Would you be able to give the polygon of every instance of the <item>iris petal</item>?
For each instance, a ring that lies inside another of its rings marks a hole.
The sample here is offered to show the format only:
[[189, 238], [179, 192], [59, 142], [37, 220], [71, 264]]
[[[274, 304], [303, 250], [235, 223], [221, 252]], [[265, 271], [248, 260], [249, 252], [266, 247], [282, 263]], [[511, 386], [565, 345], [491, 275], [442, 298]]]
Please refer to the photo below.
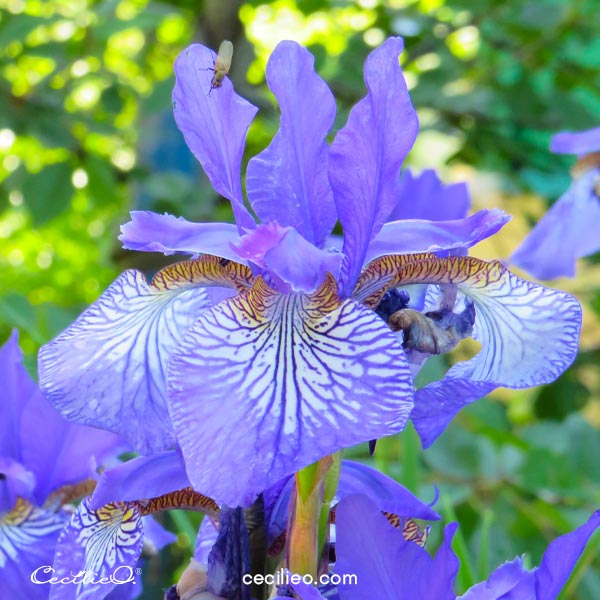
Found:
[[[473, 337], [482, 343], [482, 350], [471, 360], [452, 366], [447, 377], [462, 378], [512, 388], [530, 387], [553, 381], [573, 362], [577, 352], [581, 322], [581, 308], [578, 301], [571, 295], [522, 280], [508, 270], [498, 261], [487, 262], [469, 257], [434, 258], [423, 255], [382, 257], [373, 262], [363, 273], [355, 291], [355, 296], [362, 299], [367, 306], [376, 306], [385, 291], [397, 286], [417, 283], [448, 284], [456, 285], [459, 292], [472, 299], [476, 308], [476, 317]], [[372, 295], [364, 299], [366, 290]], [[383, 286], [374, 292], [378, 284]]]
[[[78, 583], [51, 586], [51, 600], [100, 600], [120, 584], [122, 590], [125, 586], [134, 586], [136, 575], [133, 570], [141, 554], [143, 543], [143, 531], [142, 518], [136, 510], [121, 503], [109, 504], [97, 510], [89, 509], [89, 499], [84, 499], [61, 534], [58, 542], [53, 566], [57, 577], [71, 577], [81, 571], [94, 575], [93, 581], [87, 582], [80, 578]], [[129, 583], [116, 584], [113, 580], [125, 581], [129, 578], [133, 580]], [[102, 578], [108, 578], [102, 583], [95, 583]]]
[[327, 272], [331, 273], [335, 277], [339, 272], [342, 255], [338, 253], [327, 252], [318, 248], [304, 238], [294, 229], [290, 227], [282, 227], [274, 222], [266, 225], [258, 225], [256, 229], [242, 237], [239, 245], [234, 246], [239, 256], [265, 269], [287, 285], [281, 291], [305, 292], [309, 293], [313, 292], [321, 285]]
[[[191, 482], [195, 488], [230, 506], [249, 505], [261, 491], [324, 455], [359, 442], [401, 430], [412, 405], [412, 388], [407, 364], [397, 338], [374, 313], [351, 301], [340, 302], [331, 278], [313, 295], [282, 295], [274, 292], [259, 277], [252, 290], [220, 304], [201, 316], [174, 353], [169, 369], [169, 394], [173, 422]], [[231, 478], [222, 477], [223, 469], [236, 475]]]
[[427, 252], [434, 252], [462, 248], [468, 248], [491, 236], [501, 229], [511, 218], [502, 211], [497, 209], [484, 209], [467, 218], [451, 221], [429, 221], [413, 219], [407, 219], [385, 223], [377, 235], [370, 244], [365, 259], [365, 264], [383, 255]]
[[552, 279], [562, 276], [574, 277], [575, 273], [576, 259], [592, 254], [600, 249], [600, 237], [598, 233], [598, 224], [600, 220], [600, 198], [597, 190], [600, 183], [600, 169], [596, 168], [588, 171], [573, 181], [569, 189], [549, 210], [536, 225], [510, 258], [511, 262], [539, 279]]
[[[441, 517], [427, 504], [423, 502], [400, 484], [391, 478], [364, 464], [343, 459], [340, 474], [338, 488], [332, 504], [336, 504], [344, 498], [351, 495], [360, 494], [375, 502], [379, 510], [403, 517], [417, 518], [427, 520], [437, 520]], [[294, 479], [288, 481], [281, 493], [273, 509], [268, 530], [268, 541], [270, 546], [285, 530], [287, 524], [292, 488], [294, 484]]]
[[50, 401], [66, 418], [79, 423], [107, 429], [124, 437], [141, 453], [163, 450], [173, 445], [174, 441], [166, 404], [165, 377], [166, 364], [173, 349], [200, 313], [209, 306], [206, 294], [181, 274], [186, 270], [179, 264], [161, 271], [150, 285], [140, 271], [127, 271], [118, 278], [99, 299], [59, 336], [41, 349], [39, 357], [40, 386]]
[[105, 470], [101, 475], [90, 503], [90, 508], [95, 509], [114, 501], [132, 501], [144, 498], [153, 498], [190, 486], [180, 455], [175, 451], [155, 453], [151, 456], [135, 458], [114, 468]]
[[394, 209], [388, 218], [389, 221], [409, 219], [419, 219], [437, 221], [449, 221], [462, 219], [466, 217], [471, 202], [466, 183], [459, 183], [446, 185], [442, 183], [433, 169], [425, 170], [417, 176], [413, 175], [411, 171], [407, 169], [402, 174], [399, 199]]
[[494, 383], [473, 381], [467, 379], [446, 377], [440, 381], [429, 384], [415, 392], [415, 403], [411, 415], [411, 419], [420, 438], [423, 448], [428, 448], [445, 429], [460, 410], [469, 404], [485, 396], [497, 387]]
[[347, 296], [352, 290], [362, 267], [369, 242], [377, 234], [398, 201], [400, 166], [414, 142], [419, 124], [397, 58], [404, 48], [401, 38], [390, 38], [370, 54], [365, 65], [365, 80], [368, 90], [367, 96], [357, 103], [352, 110], [347, 123], [338, 133], [331, 147], [330, 158], [330, 180], [335, 191], [335, 202], [340, 222], [344, 230], [344, 261], [342, 269], [342, 296]]
[[240, 232], [254, 227], [254, 221], [244, 204], [241, 182], [241, 162], [247, 130], [257, 111], [255, 107], [234, 92], [231, 81], [226, 77], [221, 87], [211, 91], [215, 54], [207, 48], [198, 44], [193, 44], [181, 53], [175, 63], [176, 83], [173, 92], [173, 104], [175, 120], [185, 139], [188, 146], [201, 164], [216, 191], [231, 201], [236, 221]]
[[421, 546], [404, 539], [401, 531], [392, 527], [370, 499], [355, 494], [342, 500], [337, 508], [336, 531], [336, 573], [354, 575], [357, 580], [353, 583], [342, 582], [339, 587], [341, 597], [345, 600], [364, 600], [368, 598], [384, 598], [392, 600], [408, 598], [434, 598], [438, 600], [455, 600], [453, 585], [459, 567], [458, 560], [451, 550], [450, 544], [456, 527], [452, 525], [446, 526], [443, 544], [433, 560]]
[[[31, 581], [32, 574], [42, 567], [51, 565], [57, 540], [66, 520], [66, 515], [37, 508], [20, 499], [14, 510], [0, 517], [0, 597], [8, 599], [25, 597], [29, 600], [48, 600], [48, 586], [35, 584]], [[38, 574], [39, 581], [46, 581], [51, 577], [40, 570]]]
[[555, 153], [584, 155], [583, 154], [600, 151], [600, 127], [578, 132], [562, 132], [557, 134], [552, 137], [550, 149]]
[[327, 85], [314, 71], [314, 58], [308, 51], [294, 42], [284, 41], [275, 48], [268, 62], [266, 75], [268, 84], [278, 101], [281, 112], [280, 128], [269, 146], [249, 162], [247, 173], [247, 193], [253, 209], [263, 222], [275, 221], [284, 226], [292, 226], [307, 240], [321, 248], [337, 219], [328, 177], [328, 148], [326, 137], [335, 117], [335, 101]]
[[148, 252], [161, 252], [167, 255], [177, 253], [200, 254], [208, 254], [239, 261], [238, 257], [232, 249], [230, 244], [239, 240], [239, 235], [236, 225], [228, 223], [196, 223], [190, 222], [183, 218], [165, 214], [158, 214], [148, 211], [131, 211], [131, 221], [121, 226], [121, 234], [119, 238], [125, 249]]

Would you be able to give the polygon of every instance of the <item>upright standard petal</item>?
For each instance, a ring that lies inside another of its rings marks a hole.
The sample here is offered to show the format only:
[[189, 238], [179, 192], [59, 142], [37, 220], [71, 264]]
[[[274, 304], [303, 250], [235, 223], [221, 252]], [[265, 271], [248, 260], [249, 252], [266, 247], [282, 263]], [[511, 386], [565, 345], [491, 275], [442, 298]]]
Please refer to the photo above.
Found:
[[[294, 294], [282, 295], [272, 290], [258, 277], [252, 290], [220, 304], [201, 316], [174, 353], [168, 374], [171, 415], [190, 479], [195, 488], [230, 506], [249, 505], [261, 491], [323, 456], [353, 444], [401, 430], [412, 407], [412, 389], [408, 367], [397, 338], [374, 313], [349, 300], [340, 302], [331, 278], [313, 295]], [[223, 470], [234, 473], [235, 477], [223, 478]]]
[[418, 176], [413, 175], [411, 171], [407, 169], [402, 174], [398, 202], [387, 220], [392, 221], [404, 219], [419, 219], [435, 221], [451, 221], [465, 218], [469, 209], [471, 202], [466, 183], [460, 183], [444, 185], [438, 177], [434, 169], [426, 169]]
[[69, 420], [106, 429], [122, 436], [139, 452], [146, 453], [168, 449], [174, 442], [166, 402], [165, 370], [170, 353], [200, 313], [209, 306], [206, 294], [194, 286], [193, 271], [188, 269], [187, 277], [179, 271], [186, 270], [181, 263], [158, 273], [150, 285], [140, 271], [128, 271], [122, 274], [94, 304], [60, 335], [40, 350], [39, 359], [40, 387], [52, 404]]
[[595, 168], [587, 171], [573, 181], [570, 187], [542, 218], [516, 250], [510, 258], [511, 262], [539, 279], [548, 280], [563, 276], [574, 277], [576, 268], [576, 259], [592, 254], [600, 249], [600, 235], [598, 235], [598, 224], [600, 220], [600, 168]]
[[498, 261], [486, 262], [470, 257], [439, 258], [427, 254], [383, 257], [372, 262], [362, 274], [353, 296], [374, 309], [386, 290], [399, 286], [418, 283], [455, 285], [458, 291], [473, 301], [476, 315], [473, 337], [481, 342], [483, 348], [474, 358], [457, 364], [449, 370], [448, 377], [488, 383], [511, 388], [529, 387], [553, 381], [571, 364], [577, 354], [581, 320], [581, 308], [578, 301], [571, 295], [522, 280], [508, 270]]
[[510, 219], [509, 215], [498, 209], [484, 209], [466, 218], [451, 221], [406, 219], [385, 223], [377, 235], [369, 245], [365, 258], [365, 263], [369, 263], [376, 258], [387, 255], [427, 252], [434, 252], [471, 247], [499, 231]]
[[40, 392], [22, 364], [22, 354], [18, 341], [18, 333], [15, 329], [10, 337], [0, 349], [0, 381], [2, 381], [2, 393], [0, 397], [0, 457], [10, 458], [22, 462], [21, 450], [20, 427], [22, 420], [22, 414], [25, 407], [31, 401], [40, 396]]
[[314, 71], [314, 59], [308, 51], [294, 42], [285, 41], [278, 44], [268, 62], [266, 76], [268, 85], [277, 98], [281, 112], [280, 128], [269, 146], [249, 162], [247, 173], [247, 193], [252, 207], [263, 223], [274, 221], [281, 225], [294, 227], [305, 239], [319, 247], [323, 246], [336, 221], [336, 213], [328, 177], [328, 148], [326, 137], [335, 117], [335, 100], [327, 85]]
[[579, 132], [562, 132], [552, 136], [550, 148], [553, 153], [582, 155], [600, 151], [600, 126], [592, 129]]
[[344, 230], [344, 261], [342, 269], [342, 297], [348, 296], [352, 290], [362, 267], [369, 243], [378, 232], [398, 201], [399, 175], [401, 164], [414, 143], [418, 127], [418, 123], [398, 61], [403, 45], [401, 38], [391, 38], [370, 54], [365, 65], [365, 80], [368, 90], [367, 96], [357, 103], [351, 112], [347, 123], [338, 133], [331, 147], [330, 158], [330, 179], [334, 192], [334, 198], [340, 222]]
[[190, 222], [183, 218], [165, 214], [161, 215], [148, 211], [131, 211], [131, 221], [121, 226], [121, 234], [119, 238], [125, 249], [148, 252], [161, 252], [167, 255], [177, 253], [200, 254], [208, 254], [240, 262], [238, 257], [232, 249], [231, 244], [239, 241], [239, 233], [237, 228], [234, 224], [226, 223], [196, 223]]
[[240, 233], [256, 224], [244, 204], [241, 182], [241, 163], [247, 130], [257, 111], [255, 107], [234, 92], [231, 81], [226, 77], [219, 89], [211, 89], [216, 54], [200, 44], [193, 44], [181, 53], [175, 63], [176, 83], [173, 92], [173, 106], [176, 123], [183, 134], [188, 146], [201, 164], [216, 191], [231, 201], [235, 217]]

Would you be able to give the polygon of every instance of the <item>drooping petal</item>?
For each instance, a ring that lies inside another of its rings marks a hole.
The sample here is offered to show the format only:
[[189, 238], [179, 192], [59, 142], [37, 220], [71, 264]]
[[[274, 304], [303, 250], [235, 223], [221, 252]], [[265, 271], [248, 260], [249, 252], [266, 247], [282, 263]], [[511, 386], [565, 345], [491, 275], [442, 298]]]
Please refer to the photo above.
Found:
[[391, 38], [370, 54], [365, 65], [365, 80], [368, 90], [367, 96], [357, 103], [351, 112], [347, 123], [338, 133], [331, 147], [330, 158], [330, 176], [337, 212], [344, 231], [344, 261], [342, 269], [342, 297], [350, 295], [362, 267], [369, 243], [378, 232], [398, 201], [400, 166], [414, 142], [418, 126], [418, 120], [411, 103], [398, 58], [404, 46], [401, 38]]
[[498, 386], [487, 382], [473, 381], [466, 379], [445, 377], [444, 379], [429, 384], [415, 392], [415, 403], [411, 415], [411, 419], [420, 438], [423, 448], [428, 448], [445, 429], [460, 410], [469, 404], [485, 396]]
[[[412, 405], [412, 391], [408, 369], [398, 339], [374, 313], [350, 301], [340, 302], [331, 278], [313, 295], [279, 295], [258, 278], [252, 290], [220, 304], [202, 315], [173, 354], [168, 377], [171, 414], [190, 480], [195, 488], [230, 506], [249, 505], [261, 491], [326, 454], [368, 439], [401, 430]], [[223, 469], [236, 474], [230, 478], [222, 477]]]
[[387, 221], [394, 221], [404, 219], [418, 219], [436, 221], [452, 221], [466, 218], [471, 202], [466, 183], [460, 183], [444, 185], [438, 177], [434, 169], [423, 170], [417, 177], [407, 168], [402, 174], [398, 201]]
[[172, 446], [174, 441], [166, 404], [164, 373], [169, 356], [191, 324], [209, 304], [206, 294], [194, 286], [193, 272], [188, 269], [187, 276], [182, 275], [183, 268], [179, 263], [160, 272], [150, 285], [140, 271], [128, 271], [122, 274], [93, 305], [60, 335], [41, 349], [39, 356], [40, 387], [50, 401], [66, 418], [79, 423], [107, 429], [127, 439], [136, 450], [143, 453], [163, 450]]
[[562, 132], [552, 136], [550, 150], [555, 153], [584, 155], [588, 153], [600, 151], [600, 127], [578, 132]]
[[50, 600], [101, 600], [112, 590], [119, 586], [135, 586], [136, 579], [142, 579], [134, 569], [141, 554], [143, 543], [143, 531], [142, 518], [136, 510], [123, 503], [109, 504], [97, 510], [90, 509], [88, 499], [84, 499], [59, 537], [53, 567], [55, 577], [73, 579], [73, 575], [83, 572], [74, 583], [51, 586]]
[[392, 527], [377, 509], [375, 504], [364, 496], [354, 495], [341, 500], [337, 510], [336, 533], [336, 572], [340, 575], [356, 575], [356, 582], [343, 582], [339, 585], [342, 600], [364, 600], [375, 598], [390, 600], [414, 600], [428, 598], [439, 600], [455, 600], [453, 585], [458, 569], [458, 561], [449, 546], [456, 527], [450, 524], [446, 529], [443, 544], [434, 560], [419, 544], [404, 539], [402, 532]]
[[283, 291], [305, 292], [309, 293], [313, 292], [323, 283], [326, 273], [331, 273], [335, 277], [339, 272], [342, 256], [338, 253], [327, 252], [316, 247], [301, 236], [297, 231], [290, 227], [282, 227], [274, 222], [264, 225], [259, 225], [256, 229], [242, 237], [240, 243], [234, 247], [240, 257], [259, 266], [275, 276], [279, 280], [287, 285]]
[[57, 540], [67, 518], [66, 513], [49, 511], [38, 508], [20, 499], [12, 512], [0, 516], [0, 598], [12, 599], [25, 598], [29, 600], [48, 600], [49, 586], [33, 583], [32, 576], [41, 582], [47, 581], [52, 575], [45, 571], [52, 563]]
[[279, 43], [271, 55], [267, 67], [266, 76], [268, 85], [277, 98], [281, 112], [280, 129], [266, 149], [249, 161], [247, 173], [247, 193], [252, 207], [263, 223], [275, 221], [281, 225], [294, 227], [304, 238], [318, 247], [322, 247], [336, 220], [336, 213], [328, 177], [328, 148], [326, 137], [335, 117], [335, 101], [327, 85], [314, 71], [314, 59], [310, 53], [295, 42], [285, 41]]
[[365, 264], [381, 256], [393, 254], [402, 254], [426, 252], [433, 252], [470, 247], [489, 237], [497, 232], [510, 220], [510, 216], [497, 209], [484, 209], [467, 218], [451, 221], [402, 220], [385, 223], [377, 235], [370, 244], [365, 257]]
[[597, 225], [600, 221], [600, 169], [596, 168], [587, 171], [573, 181], [570, 187], [546, 213], [512, 255], [509, 261], [539, 279], [548, 280], [563, 276], [574, 277], [576, 267], [576, 259], [592, 254], [600, 249], [600, 237]]
[[175, 63], [176, 83], [173, 92], [173, 105], [175, 121], [185, 138], [187, 145], [199, 161], [216, 191], [231, 201], [239, 232], [255, 227], [254, 221], [244, 204], [241, 183], [241, 162], [247, 130], [257, 111], [255, 107], [234, 92], [232, 82], [226, 77], [221, 87], [211, 90], [211, 83], [214, 73], [215, 53], [200, 44], [193, 44], [181, 53]]
[[181, 217], [176, 217], [166, 214], [159, 214], [148, 211], [131, 211], [131, 221], [121, 226], [121, 234], [119, 238], [125, 249], [148, 252], [161, 252], [167, 255], [177, 253], [200, 254], [208, 254], [240, 262], [239, 258], [231, 247], [231, 243], [239, 242], [239, 233], [237, 228], [234, 224], [226, 223], [192, 223]]
[[107, 469], [102, 473], [90, 502], [90, 508], [95, 509], [111, 502], [120, 501], [132, 501], [147, 498], [153, 498], [190, 486], [181, 458], [176, 451], [167, 451], [154, 454], [150, 456], [138, 457], [111, 469]]
[[486, 262], [470, 257], [439, 258], [423, 255], [390, 256], [377, 259], [363, 272], [353, 295], [368, 306], [376, 307], [384, 292], [399, 285], [422, 283], [456, 285], [458, 291], [474, 301], [476, 316], [473, 337], [482, 343], [482, 349], [474, 358], [457, 364], [449, 370], [447, 377], [488, 383], [511, 388], [529, 387], [553, 381], [573, 362], [577, 352], [581, 322], [581, 308], [578, 301], [571, 295], [522, 280], [508, 270], [498, 261]]

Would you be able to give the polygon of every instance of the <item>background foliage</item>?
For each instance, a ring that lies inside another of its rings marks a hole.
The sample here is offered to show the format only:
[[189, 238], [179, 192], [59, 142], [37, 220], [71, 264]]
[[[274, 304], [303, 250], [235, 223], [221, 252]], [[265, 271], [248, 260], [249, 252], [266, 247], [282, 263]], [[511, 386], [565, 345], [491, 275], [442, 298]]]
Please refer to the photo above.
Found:
[[[285, 0], [240, 2], [227, 0], [153, 2], [145, 0], [0, 0], [0, 343], [18, 326], [29, 365], [33, 373], [37, 348], [61, 330], [124, 269], [134, 265], [150, 273], [164, 263], [165, 257], [124, 252], [117, 241], [118, 228], [132, 208], [165, 211], [197, 220], [230, 220], [229, 206], [216, 196], [184, 145], [171, 116], [172, 63], [179, 52], [194, 39], [215, 48], [223, 38], [235, 41], [232, 77], [238, 90], [262, 109], [249, 134], [248, 156], [263, 149], [278, 126], [274, 101], [263, 82], [267, 56], [279, 39], [291, 38], [307, 44], [316, 57], [317, 70], [330, 82], [338, 101], [337, 129], [344, 123], [350, 106], [363, 94], [362, 65], [368, 51], [392, 34], [403, 35], [407, 47], [402, 59], [422, 131], [407, 163], [417, 169], [437, 167], [448, 181], [468, 179], [476, 208], [498, 205], [514, 215], [513, 222], [492, 241], [475, 250], [478, 256], [506, 258], [540, 215], [568, 186], [571, 158], [548, 153], [549, 138], [556, 130], [592, 128], [600, 123], [600, 15], [596, 0], [485, 0], [475, 3], [464, 0], [359, 0]], [[586, 314], [580, 355], [574, 367], [554, 384], [531, 391], [500, 391], [464, 410], [432, 448], [423, 453], [413, 430], [381, 442], [373, 460], [362, 446], [349, 453], [375, 464], [426, 498], [433, 497], [433, 482], [439, 486], [443, 515], [462, 524], [456, 548], [464, 558], [460, 581], [463, 588], [486, 576], [498, 564], [526, 551], [530, 565], [537, 564], [548, 541], [580, 524], [600, 504], [600, 369], [600, 268], [596, 257], [580, 264], [577, 279], [552, 282], [578, 295]], [[144, 598], [162, 598], [162, 589], [173, 581], [192, 549], [196, 519], [178, 511], [164, 517], [166, 525], [179, 533], [179, 542], [147, 565]], [[600, 562], [596, 557], [600, 539], [595, 537], [562, 597], [584, 600], [600, 599]], [[434, 527], [433, 544], [442, 529]], [[444, 365], [433, 363], [430, 374]], [[470, 349], [461, 347], [454, 359]]]

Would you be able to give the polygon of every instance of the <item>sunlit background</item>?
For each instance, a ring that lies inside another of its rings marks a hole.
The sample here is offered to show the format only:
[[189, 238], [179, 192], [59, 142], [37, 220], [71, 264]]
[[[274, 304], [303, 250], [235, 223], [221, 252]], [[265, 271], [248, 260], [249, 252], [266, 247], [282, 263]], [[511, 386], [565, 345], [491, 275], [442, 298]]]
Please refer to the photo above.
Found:
[[[404, 36], [406, 49], [401, 59], [422, 130], [407, 163], [414, 169], [436, 168], [446, 182], [468, 180], [475, 208], [498, 206], [515, 216], [499, 236], [475, 249], [477, 257], [506, 259], [535, 222], [569, 185], [572, 158], [548, 153], [549, 138], [555, 131], [588, 129], [600, 125], [600, 15], [597, 0], [457, 0], [387, 1], [276, 0], [272, 2], [217, 0], [171, 2], [55, 0], [0, 0], [0, 343], [17, 326], [31, 373], [35, 373], [36, 349], [62, 329], [124, 269], [134, 266], [151, 273], [167, 261], [163, 256], [122, 251], [117, 236], [131, 209], [165, 211], [194, 220], [231, 220], [229, 205], [216, 195], [185, 146], [170, 114], [174, 59], [187, 44], [198, 40], [216, 49], [223, 38], [232, 40], [235, 48], [231, 76], [238, 91], [262, 109], [249, 131], [248, 157], [266, 147], [278, 124], [275, 102], [264, 83], [265, 63], [277, 41], [294, 38], [315, 54], [317, 70], [330, 84], [339, 102], [334, 132], [342, 126], [353, 103], [364, 94], [361, 67], [368, 52], [390, 35]], [[500, 391], [466, 409], [432, 448], [423, 453], [413, 430], [381, 442], [373, 460], [363, 446], [348, 454], [373, 462], [426, 499], [434, 499], [433, 481], [439, 486], [443, 517], [460, 520], [462, 533], [454, 547], [462, 556], [461, 588], [486, 577], [497, 564], [527, 551], [529, 565], [537, 564], [548, 541], [580, 524], [600, 503], [600, 259], [580, 261], [576, 279], [551, 282], [578, 295], [585, 309], [581, 354], [573, 368], [553, 385], [526, 391]], [[166, 526], [179, 533], [178, 543], [147, 563], [144, 598], [162, 598], [162, 589], [173, 583], [192, 551], [198, 519], [177, 511], [163, 517]], [[600, 538], [595, 537], [561, 598], [592, 600], [600, 599]], [[441, 359], [431, 365], [424, 379], [447, 366]], [[455, 352], [454, 360], [474, 350], [465, 343]], [[438, 543], [441, 528], [435, 526], [431, 545]]]

